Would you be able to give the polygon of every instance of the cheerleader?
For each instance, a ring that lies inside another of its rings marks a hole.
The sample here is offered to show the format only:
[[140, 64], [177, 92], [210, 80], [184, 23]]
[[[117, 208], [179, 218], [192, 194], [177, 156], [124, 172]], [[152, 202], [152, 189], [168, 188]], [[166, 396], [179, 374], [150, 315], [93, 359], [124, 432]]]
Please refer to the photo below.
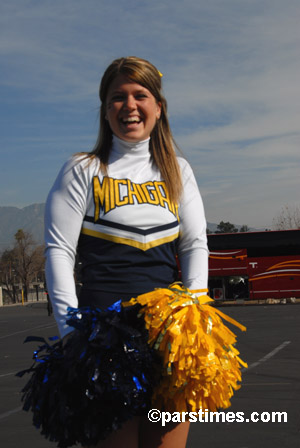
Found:
[[[162, 75], [156, 67], [146, 60], [135, 57], [126, 57], [114, 60], [106, 70], [100, 83], [100, 123], [98, 139], [92, 152], [76, 154], [63, 166], [48, 196], [45, 215], [46, 265], [47, 284], [60, 334], [66, 346], [72, 342], [72, 326], [67, 324], [68, 308], [96, 307], [104, 311], [119, 299], [124, 302], [158, 288], [166, 288], [178, 279], [178, 261], [181, 269], [181, 279], [185, 287], [194, 290], [207, 290], [208, 256], [205, 218], [202, 201], [192, 169], [185, 159], [176, 155], [174, 142], [167, 117], [167, 103], [162, 92]], [[95, 445], [100, 448], [116, 447], [145, 448], [151, 447], [178, 448], [185, 447], [190, 423], [169, 423], [164, 427], [158, 423], [152, 423], [144, 416], [136, 415]], [[78, 298], [75, 291], [74, 266], [77, 255], [80, 259], [82, 287]]]

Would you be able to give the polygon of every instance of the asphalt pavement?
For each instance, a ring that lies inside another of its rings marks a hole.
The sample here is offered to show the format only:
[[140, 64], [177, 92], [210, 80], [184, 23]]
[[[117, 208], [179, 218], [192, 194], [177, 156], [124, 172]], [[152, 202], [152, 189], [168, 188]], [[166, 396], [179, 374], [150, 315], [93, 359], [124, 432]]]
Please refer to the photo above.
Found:
[[[262, 448], [296, 448], [300, 447], [300, 304], [240, 306], [221, 308], [222, 311], [231, 316], [247, 327], [245, 334], [234, 327], [230, 328], [239, 335], [237, 347], [241, 353], [241, 358], [248, 363], [249, 368], [244, 371], [241, 389], [235, 392], [231, 407], [226, 411], [225, 422], [214, 423], [204, 422], [191, 423], [191, 427], [187, 447], [192, 448]], [[30, 335], [46, 337], [57, 335], [57, 330], [53, 317], [47, 315], [46, 302], [24, 306], [0, 307], [0, 446], [7, 448], [52, 448], [57, 445], [43, 438], [31, 424], [31, 414], [21, 410], [20, 391], [28, 379], [15, 377], [15, 373], [30, 366], [35, 343], [23, 344], [24, 339]], [[283, 421], [284, 414], [281, 414], [282, 422], [267, 421], [273, 412], [286, 413], [287, 421]], [[250, 422], [252, 414], [255, 418], [266, 421]], [[244, 421], [232, 421], [238, 417], [242, 415]], [[230, 412], [235, 414], [226, 415]]]

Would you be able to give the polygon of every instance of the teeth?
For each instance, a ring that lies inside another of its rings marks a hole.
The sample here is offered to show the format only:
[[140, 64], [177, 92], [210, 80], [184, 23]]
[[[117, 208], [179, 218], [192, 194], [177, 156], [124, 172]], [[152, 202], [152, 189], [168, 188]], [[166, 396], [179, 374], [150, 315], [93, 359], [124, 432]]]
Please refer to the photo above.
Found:
[[135, 122], [139, 123], [140, 121], [141, 120], [137, 117], [129, 117], [125, 119], [123, 119], [124, 124], [125, 123], [129, 122], [131, 123]]

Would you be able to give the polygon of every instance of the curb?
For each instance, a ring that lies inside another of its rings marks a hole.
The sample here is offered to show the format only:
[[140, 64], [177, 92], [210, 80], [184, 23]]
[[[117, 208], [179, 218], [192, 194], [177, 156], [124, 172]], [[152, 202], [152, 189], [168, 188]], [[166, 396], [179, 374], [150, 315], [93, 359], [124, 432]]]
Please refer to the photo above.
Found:
[[269, 298], [271, 299], [261, 299], [253, 300], [243, 299], [239, 299], [235, 301], [215, 301], [213, 305], [217, 307], [238, 306], [262, 306], [271, 305], [293, 305], [300, 304], [300, 298], [291, 298], [273, 299]]

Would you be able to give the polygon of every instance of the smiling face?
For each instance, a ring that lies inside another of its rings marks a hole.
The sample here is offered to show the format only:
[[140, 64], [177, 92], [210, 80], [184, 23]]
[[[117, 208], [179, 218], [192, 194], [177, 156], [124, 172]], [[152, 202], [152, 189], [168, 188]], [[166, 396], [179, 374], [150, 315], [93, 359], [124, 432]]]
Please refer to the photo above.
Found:
[[121, 139], [130, 142], [138, 142], [149, 138], [152, 131], [157, 121], [160, 117], [161, 111], [161, 106], [149, 90], [137, 83], [131, 81], [123, 75], [118, 75], [113, 81], [109, 87], [106, 99], [106, 118], [108, 121], [111, 129], [114, 134]]

